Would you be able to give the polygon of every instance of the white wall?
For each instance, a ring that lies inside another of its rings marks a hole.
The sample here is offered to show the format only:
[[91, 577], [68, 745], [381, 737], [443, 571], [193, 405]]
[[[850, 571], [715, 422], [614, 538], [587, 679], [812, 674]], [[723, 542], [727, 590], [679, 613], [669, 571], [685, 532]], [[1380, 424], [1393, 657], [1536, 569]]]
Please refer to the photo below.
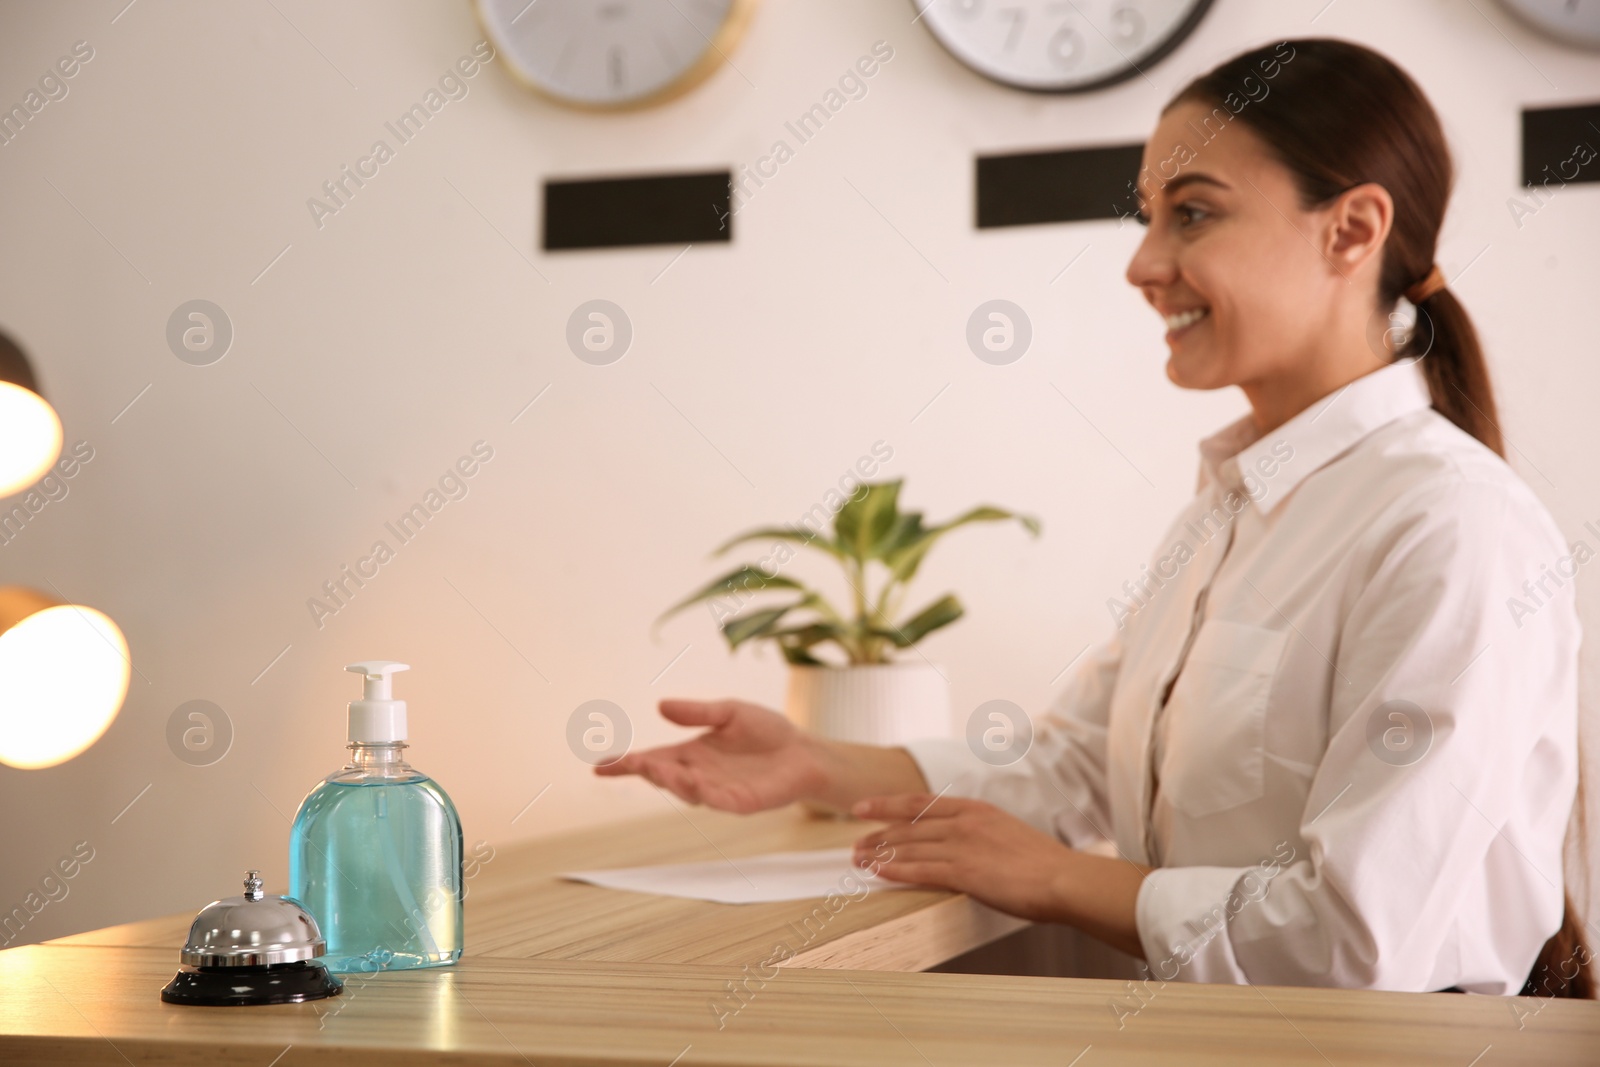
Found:
[[[0, 157], [0, 326], [29, 350], [73, 440], [90, 441], [95, 459], [0, 555], [0, 581], [57, 588], [120, 621], [139, 668], [126, 707], [108, 734], [80, 759], [41, 773], [0, 769], [0, 910], [10, 910], [77, 841], [90, 841], [96, 857], [26, 931], [30, 940], [190, 907], [233, 891], [247, 865], [285, 887], [287, 822], [306, 790], [343, 761], [343, 705], [357, 689], [343, 664], [375, 655], [406, 660], [416, 762], [458, 801], [468, 837], [496, 844], [666, 807], [647, 785], [594, 779], [563, 742], [568, 713], [599, 696], [632, 712], [641, 743], [667, 739], [652, 702], [667, 694], [782, 700], [783, 669], [774, 655], [728, 655], [706, 614], [689, 613], [650, 637], [657, 612], [714, 572], [705, 552], [737, 529], [795, 518], [880, 438], [910, 502], [939, 517], [984, 500], [1040, 514], [1044, 538], [1001, 527], [970, 530], [938, 550], [919, 582], [924, 596], [958, 591], [970, 616], [926, 645], [951, 676], [958, 711], [999, 696], [1039, 709], [1064, 665], [1110, 625], [1104, 606], [1193, 487], [1195, 439], [1243, 410], [1236, 394], [1184, 395], [1165, 382], [1160, 323], [1121, 277], [1140, 232], [1108, 222], [976, 233], [971, 224], [973, 153], [1139, 140], [1181, 82], [1245, 46], [1309, 32], [1349, 36], [1385, 50], [1419, 78], [1443, 113], [1463, 170], [1440, 256], [1487, 338], [1515, 462], [1573, 537], [1600, 514], [1593, 289], [1600, 266], [1600, 186], [1568, 188], [1518, 230], [1506, 205], [1517, 189], [1519, 107], [1600, 98], [1600, 63], [1535, 38], [1490, 3], [1365, 1], [1327, 0], [1220, 0], [1190, 42], [1143, 77], [1088, 96], [1031, 96], [990, 85], [945, 56], [901, 0], [766, 0], [728, 68], [671, 105], [621, 116], [575, 113], [525, 94], [494, 64], [319, 231], [305, 203], [481, 37], [466, 3], [190, 2], [0, 5], [0, 101], [8, 105], [76, 41], [90, 41], [95, 56]], [[549, 255], [537, 252], [539, 182], [546, 176], [717, 167], [752, 161], [880, 38], [894, 60], [737, 215], [732, 245], [670, 248]], [[495, 458], [344, 610], [317, 629], [304, 603], [481, 438]], [[637, 329], [632, 351], [609, 368], [579, 363], [561, 341], [568, 312], [594, 296], [623, 304]], [[993, 296], [1015, 300], [1032, 315], [1035, 348], [1009, 368], [983, 365], [963, 345], [966, 315]], [[232, 352], [210, 368], [179, 363], [163, 339], [168, 314], [194, 297], [218, 302], [236, 325]], [[166, 745], [168, 716], [193, 698], [224, 707], [236, 732], [231, 752], [211, 767], [185, 766]], [[1589, 575], [1584, 616], [1600, 626]]]

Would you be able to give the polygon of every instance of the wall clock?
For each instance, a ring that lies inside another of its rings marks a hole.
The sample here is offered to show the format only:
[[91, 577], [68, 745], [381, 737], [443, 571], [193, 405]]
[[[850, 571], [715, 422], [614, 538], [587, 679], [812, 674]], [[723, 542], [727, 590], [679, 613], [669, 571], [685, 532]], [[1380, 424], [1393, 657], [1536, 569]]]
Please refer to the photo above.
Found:
[[950, 53], [980, 74], [1008, 86], [1039, 92], [1073, 92], [1100, 88], [1125, 80], [1167, 55], [1192, 32], [1211, 5], [1211, 0], [911, 0], [920, 20]]
[[1550, 38], [1569, 45], [1592, 49], [1600, 49], [1600, 0], [1501, 0], [1502, 4], [1526, 24]]
[[744, 32], [757, 0], [474, 0], [479, 22], [512, 75], [526, 86], [561, 103], [588, 108], [615, 109], [645, 106], [669, 100], [704, 80], [726, 58]]

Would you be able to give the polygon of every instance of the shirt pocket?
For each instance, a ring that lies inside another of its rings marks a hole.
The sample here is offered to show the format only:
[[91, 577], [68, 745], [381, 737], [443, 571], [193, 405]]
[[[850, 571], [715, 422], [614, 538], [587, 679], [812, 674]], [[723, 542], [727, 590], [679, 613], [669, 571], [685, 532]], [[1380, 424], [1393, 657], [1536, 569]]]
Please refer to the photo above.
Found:
[[1201, 624], [1164, 712], [1167, 718], [1159, 789], [1167, 801], [1190, 817], [1203, 817], [1261, 799], [1264, 789], [1264, 727], [1269, 694], [1288, 637], [1286, 632], [1212, 618]]

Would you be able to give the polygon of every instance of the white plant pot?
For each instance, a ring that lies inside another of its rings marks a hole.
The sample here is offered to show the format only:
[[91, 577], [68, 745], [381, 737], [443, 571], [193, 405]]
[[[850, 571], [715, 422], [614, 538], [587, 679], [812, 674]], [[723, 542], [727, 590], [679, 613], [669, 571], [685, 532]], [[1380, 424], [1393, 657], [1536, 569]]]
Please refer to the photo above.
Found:
[[785, 712], [792, 722], [815, 735], [832, 740], [894, 746], [921, 737], [945, 737], [951, 734], [950, 684], [934, 665], [920, 661], [878, 665], [824, 666], [790, 665]]

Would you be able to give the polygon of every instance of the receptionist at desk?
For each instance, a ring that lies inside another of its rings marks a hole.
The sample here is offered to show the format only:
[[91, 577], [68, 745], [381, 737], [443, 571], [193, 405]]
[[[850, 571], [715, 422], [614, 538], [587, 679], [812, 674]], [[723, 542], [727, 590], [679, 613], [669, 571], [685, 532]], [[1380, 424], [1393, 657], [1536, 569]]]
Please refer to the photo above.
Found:
[[[806, 800], [886, 824], [859, 839], [858, 857], [880, 857], [882, 877], [953, 889], [1027, 920], [1070, 924], [1142, 960], [1158, 980], [1593, 997], [1581, 924], [1563, 893], [1563, 844], [1578, 785], [1578, 620], [1566, 544], [1545, 506], [1507, 464], [1487, 367], [1473, 324], [1433, 261], [1454, 175], [1438, 117], [1418, 86], [1386, 57], [1349, 42], [1298, 39], [1241, 54], [1183, 88], [1164, 109], [1143, 153], [1139, 220], [1148, 229], [1125, 274], [1169, 325], [1167, 376], [1184, 389], [1240, 388], [1251, 413], [1200, 442], [1199, 492], [1165, 532], [1153, 531], [1149, 566], [1126, 589], [1110, 636], [1081, 659], [1023, 759], [1002, 768], [978, 762], [961, 739], [928, 739], [889, 749], [809, 737], [775, 712], [739, 700], [662, 702], [665, 718], [704, 731], [682, 743], [627, 755], [598, 773], [641, 775], [689, 802], [744, 813]], [[1418, 313], [1400, 346], [1387, 326], [1402, 296]], [[1243, 97], [1237, 87], [1266, 77], [1271, 92]]]

